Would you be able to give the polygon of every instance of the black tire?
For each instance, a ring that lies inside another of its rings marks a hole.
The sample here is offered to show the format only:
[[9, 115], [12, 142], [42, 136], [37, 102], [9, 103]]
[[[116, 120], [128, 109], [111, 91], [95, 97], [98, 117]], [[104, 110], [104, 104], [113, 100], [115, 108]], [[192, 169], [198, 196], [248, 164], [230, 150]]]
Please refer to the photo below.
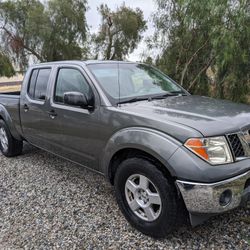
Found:
[[5, 132], [7, 136], [8, 145], [7, 148], [3, 148], [1, 141], [0, 144], [0, 149], [3, 155], [7, 157], [13, 157], [21, 154], [22, 152], [23, 145], [23, 141], [16, 140], [11, 134], [9, 129], [5, 122], [2, 120], [0, 120], [0, 129], [3, 129]]
[[[115, 192], [118, 204], [121, 210], [128, 221], [131, 225], [140, 231], [144, 234], [148, 235], [155, 238], [162, 238], [173, 231], [178, 223], [178, 216], [179, 212], [178, 207], [178, 201], [176, 189], [173, 183], [165, 177], [163, 173], [151, 162], [145, 159], [139, 158], [131, 158], [122, 162], [118, 168], [115, 177]], [[136, 174], [146, 176], [156, 187], [161, 199], [161, 210], [158, 218], [152, 221], [146, 221], [142, 219], [136, 214], [132, 210], [129, 206], [128, 202], [126, 198], [125, 187], [127, 179], [132, 176]]]

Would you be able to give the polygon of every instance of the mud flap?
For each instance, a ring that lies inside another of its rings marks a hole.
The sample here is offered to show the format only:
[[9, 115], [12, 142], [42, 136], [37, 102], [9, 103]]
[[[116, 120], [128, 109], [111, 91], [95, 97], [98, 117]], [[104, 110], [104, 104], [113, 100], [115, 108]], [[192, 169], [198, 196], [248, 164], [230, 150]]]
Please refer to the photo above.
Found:
[[214, 216], [214, 214], [199, 214], [189, 213], [190, 222], [192, 227], [198, 226], [198, 225], [202, 224], [210, 218]]

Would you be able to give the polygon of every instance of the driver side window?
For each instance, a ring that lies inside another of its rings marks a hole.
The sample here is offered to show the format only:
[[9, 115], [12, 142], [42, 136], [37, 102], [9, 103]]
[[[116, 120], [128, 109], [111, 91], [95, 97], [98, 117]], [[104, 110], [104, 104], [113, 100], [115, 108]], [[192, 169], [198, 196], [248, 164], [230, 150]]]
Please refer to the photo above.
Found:
[[80, 71], [76, 69], [70, 68], [61, 68], [58, 73], [56, 83], [54, 97], [54, 101], [57, 103], [64, 104], [64, 93], [69, 92], [77, 92], [84, 93], [90, 100], [91, 96], [91, 90], [86, 80]]

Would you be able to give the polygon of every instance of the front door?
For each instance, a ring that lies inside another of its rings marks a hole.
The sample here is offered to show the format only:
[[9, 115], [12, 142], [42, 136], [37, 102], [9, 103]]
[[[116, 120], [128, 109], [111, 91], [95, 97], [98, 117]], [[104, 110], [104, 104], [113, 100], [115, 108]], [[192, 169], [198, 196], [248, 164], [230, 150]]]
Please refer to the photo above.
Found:
[[[97, 148], [100, 138], [99, 134], [101, 130], [99, 123], [99, 108], [97, 95], [93, 88], [86, 79], [84, 71], [81, 67], [64, 66], [57, 69], [57, 77], [55, 81], [53, 94], [50, 98], [51, 110], [57, 114], [55, 118], [60, 125], [62, 134], [59, 136], [61, 151], [61, 156], [91, 168], [98, 168], [98, 156], [100, 152], [98, 152]], [[80, 92], [85, 94], [88, 99], [95, 98], [95, 108], [91, 110], [65, 104], [64, 101], [64, 92]]]

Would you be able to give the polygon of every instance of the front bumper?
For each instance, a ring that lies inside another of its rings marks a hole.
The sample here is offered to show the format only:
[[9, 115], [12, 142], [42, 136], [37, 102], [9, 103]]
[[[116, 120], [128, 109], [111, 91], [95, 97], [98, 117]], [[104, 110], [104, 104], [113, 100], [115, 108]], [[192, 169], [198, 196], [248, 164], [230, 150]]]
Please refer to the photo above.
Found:
[[233, 178], [218, 182], [206, 184], [207, 183], [199, 183], [183, 181], [177, 180], [176, 183], [181, 193], [187, 209], [190, 213], [197, 214], [215, 214], [225, 212], [240, 206], [241, 205], [245, 206], [249, 206], [250, 200], [250, 171]]

